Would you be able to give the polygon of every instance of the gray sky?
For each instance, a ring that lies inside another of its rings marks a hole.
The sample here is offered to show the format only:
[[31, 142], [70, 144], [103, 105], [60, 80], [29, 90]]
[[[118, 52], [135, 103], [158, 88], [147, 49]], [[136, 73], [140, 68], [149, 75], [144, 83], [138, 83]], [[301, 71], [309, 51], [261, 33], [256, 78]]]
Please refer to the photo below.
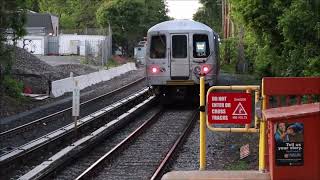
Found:
[[198, 1], [199, 0], [166, 0], [168, 7], [169, 10], [168, 15], [176, 19], [192, 19], [193, 14], [194, 14], [201, 5]]

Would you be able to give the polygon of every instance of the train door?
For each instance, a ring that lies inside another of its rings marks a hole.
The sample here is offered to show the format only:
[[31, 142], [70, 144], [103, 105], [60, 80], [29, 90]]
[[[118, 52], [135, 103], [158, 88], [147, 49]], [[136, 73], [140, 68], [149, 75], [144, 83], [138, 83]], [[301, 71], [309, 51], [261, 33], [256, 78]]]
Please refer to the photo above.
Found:
[[170, 73], [171, 79], [188, 79], [190, 71], [189, 70], [190, 63], [189, 59], [188, 40], [188, 34], [171, 34], [171, 38], [170, 55], [171, 72]]

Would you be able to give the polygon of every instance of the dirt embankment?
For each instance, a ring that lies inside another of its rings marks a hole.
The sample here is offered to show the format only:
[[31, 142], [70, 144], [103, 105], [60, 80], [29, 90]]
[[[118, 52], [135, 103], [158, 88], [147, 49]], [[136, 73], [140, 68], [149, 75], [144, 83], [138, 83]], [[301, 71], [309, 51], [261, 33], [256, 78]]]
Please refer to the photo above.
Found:
[[[15, 47], [13, 57], [15, 60], [12, 69], [11, 73], [13, 78], [19, 81], [23, 82], [24, 88], [29, 87], [34, 94], [47, 94], [49, 90], [49, 82], [65, 78], [70, 76], [70, 72], [73, 72], [75, 76], [91, 73], [98, 70], [87, 65], [77, 64], [64, 64], [56, 66], [52, 66], [41, 60], [36, 56], [31, 54], [25, 50], [21, 48]], [[13, 112], [20, 112], [24, 110], [31, 109], [33, 102], [28, 102], [31, 101], [27, 99], [21, 100], [17, 100], [6, 95], [4, 95], [0, 101], [0, 117], [4, 117], [12, 115]]]
[[31, 54], [25, 50], [20, 48], [16, 48], [14, 54], [15, 62], [12, 68], [12, 73], [15, 78], [23, 82], [25, 87], [30, 87], [33, 93], [46, 93], [48, 89], [49, 85], [49, 81], [52, 81], [65, 78], [69, 76], [71, 71], [76, 76], [86, 74], [93, 72], [98, 70], [88, 66], [79, 64], [67, 64], [55, 66], [52, 66], [41, 60], [37, 57]]

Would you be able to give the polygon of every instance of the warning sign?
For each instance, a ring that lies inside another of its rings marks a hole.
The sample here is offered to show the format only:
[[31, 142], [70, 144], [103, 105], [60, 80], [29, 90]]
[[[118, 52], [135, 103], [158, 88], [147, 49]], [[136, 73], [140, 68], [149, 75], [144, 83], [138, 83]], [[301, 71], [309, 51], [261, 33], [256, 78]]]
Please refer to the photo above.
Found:
[[251, 113], [252, 109], [251, 104], [251, 95], [248, 93], [209, 93], [207, 101], [208, 113], [208, 120], [210, 124], [215, 123], [226, 123], [243, 124], [247, 124], [251, 122]]
[[241, 103], [240, 101], [239, 103], [235, 109], [232, 115], [247, 115], [247, 114], [244, 108]]

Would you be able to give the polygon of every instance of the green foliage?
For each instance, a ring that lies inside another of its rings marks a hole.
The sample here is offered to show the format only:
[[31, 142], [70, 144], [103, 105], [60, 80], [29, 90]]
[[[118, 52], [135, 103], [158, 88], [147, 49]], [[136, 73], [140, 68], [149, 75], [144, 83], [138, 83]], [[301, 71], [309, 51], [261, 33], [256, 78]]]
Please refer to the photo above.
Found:
[[18, 99], [20, 99], [24, 96], [22, 96], [23, 88], [23, 83], [15, 80], [16, 79], [11, 78], [11, 76], [8, 75], [4, 76], [3, 85], [3, 86], [5, 93], [6, 94], [11, 97]]
[[38, 1], [38, 4], [40, 12], [44, 12], [51, 13], [57, 15], [60, 19], [60, 28], [71, 29], [83, 28], [88, 27], [97, 27], [97, 22], [95, 16], [96, 16], [96, 12], [101, 3], [105, 1], [101, 0], [89, 0], [91, 1], [85, 0], [42, 0]]
[[[220, 47], [220, 54], [222, 62], [221, 61], [222, 66], [224, 64], [228, 64], [232, 63], [234, 64], [236, 63], [237, 53], [238, 38], [228, 38], [230, 39], [225, 39], [221, 42]], [[227, 52], [228, 51], [230, 52]]]
[[220, 51], [221, 67], [222, 71], [233, 74], [236, 72], [235, 69], [237, 54], [237, 45], [238, 39], [236, 38], [228, 38], [230, 39], [225, 39], [221, 42], [220, 47]]
[[98, 10], [97, 13], [97, 20], [100, 25], [105, 27], [109, 24], [111, 25], [113, 32], [113, 43], [117, 46], [121, 46], [124, 50], [127, 55], [133, 55], [133, 50], [134, 44], [145, 36], [147, 31], [151, 26], [160, 22], [169, 19], [166, 15], [167, 11], [163, 1], [158, 1], [154, 0], [150, 1], [136, 0], [113, 0], [105, 2]]
[[316, 56], [318, 57], [310, 58], [307, 60], [307, 64], [308, 64], [306, 68], [303, 72], [306, 76], [320, 76], [320, 56]]
[[13, 59], [14, 59], [12, 52], [13, 48], [12, 48], [4, 43], [8, 41], [8, 31], [12, 31], [10, 38], [11, 40], [15, 41], [21, 36], [25, 35], [25, 31], [24, 26], [26, 20], [25, 17], [26, 10], [25, 12], [26, 5], [24, 0], [18, 0], [14, 1], [10, 0], [1, 0], [0, 3], [0, 59], [0, 96], [4, 95], [3, 88], [4, 74], [10, 74], [12, 65], [14, 63]]
[[193, 18], [196, 22], [197, 21], [201, 22], [207, 25], [213, 29], [217, 32], [221, 34], [221, 27], [222, 19], [221, 21], [222, 16], [221, 11], [221, 5], [217, 4], [220, 3], [216, 0], [200, 0], [200, 3], [204, 6], [198, 9], [198, 11], [194, 14]]
[[165, 0], [89, 0], [42, 0], [36, 1], [32, 0], [28, 0], [28, 8], [37, 9], [32, 7], [39, 7], [39, 11], [55, 14], [60, 18], [60, 29], [73, 29], [96, 28], [100, 26], [107, 28], [109, 22], [113, 31], [113, 45], [123, 47], [125, 51], [130, 56], [133, 52], [129, 51], [137, 41], [142, 39], [145, 35], [150, 27], [158, 23], [169, 19], [167, 15], [167, 9], [165, 4]]
[[320, 70], [319, 66], [320, 48], [320, 16], [319, 12], [320, 6], [317, 0], [312, 0], [308, 1], [302, 0], [282, 0], [266, 1], [254, 0], [250, 1], [242, 0], [231, 0], [232, 4], [232, 17], [236, 22], [245, 26], [245, 48], [246, 56], [254, 65], [255, 72], [260, 76], [314, 76], [319, 75]]
[[10, 0], [2, 0], [0, 3], [1, 6], [0, 11], [0, 42], [2, 43], [7, 41], [7, 36], [6, 31], [7, 29], [11, 29], [13, 34], [13, 40], [15, 40], [24, 35], [25, 35], [25, 30], [23, 26], [24, 26], [26, 20], [25, 15], [26, 11], [25, 10], [25, 1], [23, 0], [18, 0], [14, 1]]
[[26, 7], [27, 9], [32, 11], [39, 12], [40, 10], [39, 4], [39, 0], [26, 0]]
[[11, 68], [14, 62], [13, 61], [13, 56], [12, 51], [13, 53], [13, 48], [10, 46], [4, 44], [4, 42], [0, 42], [0, 89], [1, 87], [1, 83], [3, 80], [3, 75], [6, 74], [10, 74], [11, 70]]
[[232, 63], [226, 64], [227, 63], [221, 64], [221, 71], [225, 73], [234, 74], [236, 73], [235, 68], [236, 64], [234, 62], [230, 62]]
[[143, 16], [145, 12], [144, 9], [144, 4], [138, 1], [124, 0], [116, 0], [105, 3], [98, 9], [97, 13], [97, 17], [98, 21], [102, 26], [107, 26], [110, 22], [113, 32], [113, 38], [117, 44], [117, 46], [120, 46], [128, 53], [130, 47], [133, 47], [134, 43], [141, 37], [143, 30]]
[[237, 161], [228, 166], [225, 167], [226, 170], [247, 170], [249, 169], [249, 165], [246, 161], [242, 160], [238, 160], [240, 161]]
[[110, 68], [119, 66], [120, 64], [116, 62], [113, 58], [112, 58], [108, 59], [106, 66], [108, 70]]
[[163, 0], [139, 0], [144, 3], [144, 7], [145, 11], [143, 19], [144, 28], [143, 28], [145, 32], [144, 33], [146, 34], [148, 29], [157, 23], [169, 20], [169, 18], [167, 15], [168, 10], [165, 4], [165, 1]]

